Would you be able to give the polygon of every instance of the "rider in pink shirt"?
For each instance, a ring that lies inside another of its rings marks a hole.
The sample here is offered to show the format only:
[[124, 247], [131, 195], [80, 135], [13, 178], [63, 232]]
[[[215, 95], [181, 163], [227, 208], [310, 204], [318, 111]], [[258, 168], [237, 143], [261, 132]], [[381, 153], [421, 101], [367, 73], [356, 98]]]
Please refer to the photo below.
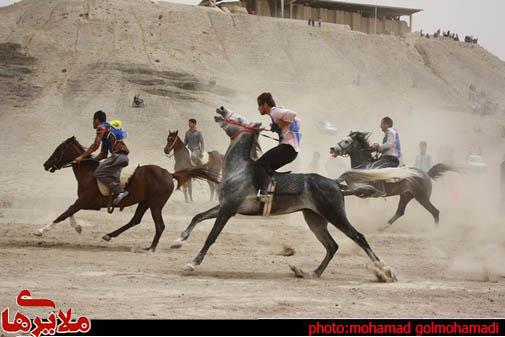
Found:
[[276, 107], [275, 101], [270, 93], [263, 93], [257, 99], [258, 105], [258, 109], [261, 115], [269, 115], [272, 121], [271, 130], [279, 135], [279, 145], [271, 149], [262, 155], [256, 162], [262, 169], [257, 175], [259, 189], [258, 194], [258, 198], [270, 196], [266, 191], [271, 177], [276, 170], [296, 159], [300, 148], [301, 135], [299, 130], [300, 126], [300, 121], [296, 116], [296, 112], [280, 107]]

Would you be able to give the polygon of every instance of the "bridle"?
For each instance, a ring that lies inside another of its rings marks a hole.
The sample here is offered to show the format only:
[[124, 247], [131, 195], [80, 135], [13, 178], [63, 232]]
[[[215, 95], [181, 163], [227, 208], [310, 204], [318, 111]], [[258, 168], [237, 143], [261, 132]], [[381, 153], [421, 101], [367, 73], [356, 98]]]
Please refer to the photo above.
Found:
[[228, 124], [230, 124], [235, 125], [240, 127], [240, 129], [233, 133], [230, 137], [231, 141], [235, 139], [243, 133], [255, 134], [267, 130], [266, 128], [262, 128], [247, 126], [234, 119], [231, 117], [235, 114], [233, 113], [232, 113], [224, 119], [226, 123], [221, 124], [221, 128], [223, 128]]
[[[53, 158], [50, 169], [53, 169], [52, 173], [53, 172], [60, 169], [72, 167], [74, 165], [74, 161], [73, 160], [70, 162], [66, 164], [62, 165], [58, 165], [55, 163], [58, 163], [62, 161], [65, 154], [65, 152], [68, 148], [69, 146], [74, 145], [76, 145], [74, 143], [66, 141], [59, 146], [64, 145], [59, 150], [59, 158], [55, 160]], [[94, 160], [93, 158], [86, 158], [82, 161], [87, 161]]]

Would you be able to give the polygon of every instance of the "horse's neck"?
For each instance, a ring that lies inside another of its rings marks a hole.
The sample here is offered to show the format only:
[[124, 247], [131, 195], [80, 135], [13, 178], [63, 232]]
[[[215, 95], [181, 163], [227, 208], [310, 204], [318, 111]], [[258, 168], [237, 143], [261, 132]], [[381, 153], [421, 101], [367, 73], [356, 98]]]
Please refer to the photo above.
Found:
[[176, 166], [181, 165], [181, 167], [186, 167], [190, 166], [191, 162], [190, 161], [189, 151], [188, 150], [182, 141], [179, 137], [177, 137], [176, 142], [174, 146], [174, 152], [175, 164]]
[[252, 165], [251, 154], [252, 147], [254, 142], [255, 135], [249, 134], [244, 133], [231, 143], [225, 155], [224, 170], [227, 172], [232, 172], [237, 170], [237, 168], [243, 167], [248, 165]]
[[94, 172], [96, 169], [98, 165], [98, 163], [94, 161], [84, 161], [79, 164], [75, 165], [72, 166], [75, 177], [79, 185], [85, 183], [91, 177], [95, 178], [94, 177]]
[[359, 149], [349, 154], [351, 161], [351, 168], [356, 168], [362, 165], [370, 164], [373, 160], [369, 152], [365, 151], [362, 151], [362, 149]]

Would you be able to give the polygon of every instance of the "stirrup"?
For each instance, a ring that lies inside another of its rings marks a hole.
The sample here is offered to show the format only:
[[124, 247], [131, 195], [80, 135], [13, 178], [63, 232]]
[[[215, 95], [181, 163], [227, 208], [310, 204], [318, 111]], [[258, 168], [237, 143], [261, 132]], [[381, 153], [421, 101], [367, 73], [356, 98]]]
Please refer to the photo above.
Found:
[[276, 184], [276, 180], [272, 179], [268, 186], [267, 191], [268, 195], [267, 196], [263, 195], [260, 194], [261, 190], [259, 191], [258, 192], [258, 196], [260, 200], [263, 204], [263, 215], [264, 217], [268, 217], [270, 215], [272, 207], [273, 199], [273, 195], [275, 190]]

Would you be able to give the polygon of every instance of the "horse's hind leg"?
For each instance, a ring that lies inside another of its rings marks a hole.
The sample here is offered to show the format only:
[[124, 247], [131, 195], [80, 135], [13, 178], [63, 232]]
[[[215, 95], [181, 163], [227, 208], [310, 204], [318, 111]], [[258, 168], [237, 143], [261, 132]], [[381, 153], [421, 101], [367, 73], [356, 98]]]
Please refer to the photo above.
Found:
[[33, 235], [40, 236], [41, 236], [46, 232], [50, 230], [58, 223], [66, 219], [67, 218], [72, 216], [82, 208], [78, 205], [79, 200], [78, 200], [72, 205], [64, 212], [59, 216], [51, 223], [33, 232]]
[[416, 196], [415, 199], [427, 210], [431, 213], [434, 219], [435, 224], [438, 225], [439, 221], [439, 210], [430, 202], [429, 197], [430, 196]]
[[407, 205], [413, 198], [412, 194], [408, 193], [409, 194], [404, 194], [400, 195], [400, 198], [397, 210], [395, 214], [388, 222], [385, 226], [381, 227], [381, 230], [384, 230], [390, 226], [398, 219], [402, 216], [404, 215], [405, 211]]
[[194, 216], [191, 222], [185, 230], [181, 233], [179, 237], [171, 246], [171, 248], [180, 248], [190, 235], [196, 225], [204, 220], [216, 218], [218, 215], [220, 206], [218, 205], [204, 212], [198, 214]]
[[297, 277], [320, 277], [323, 272], [324, 271], [338, 249], [338, 245], [333, 239], [328, 231], [327, 226], [328, 221], [324, 218], [318, 214], [313, 211], [309, 210], [304, 210], [303, 213], [305, 219], [311, 230], [326, 249], [326, 256], [318, 267], [313, 271], [309, 273], [305, 273], [300, 269], [294, 266], [290, 266], [293, 271]]
[[371, 268], [379, 280], [385, 282], [393, 282], [397, 281], [396, 277], [389, 267], [385, 267], [369, 245], [365, 237], [352, 226], [345, 215], [343, 208], [342, 210], [342, 214], [335, 214], [333, 209], [329, 208], [325, 214], [322, 214], [326, 219], [362, 248], [369, 257], [374, 263], [373, 267]]
[[122, 233], [130, 228], [140, 224], [141, 221], [143, 216], [148, 208], [146, 201], [141, 201], [138, 205], [134, 215], [131, 220], [127, 224], [112, 232], [103, 236], [102, 238], [107, 241], [108, 241], [112, 240], [110, 239], [116, 237]]

